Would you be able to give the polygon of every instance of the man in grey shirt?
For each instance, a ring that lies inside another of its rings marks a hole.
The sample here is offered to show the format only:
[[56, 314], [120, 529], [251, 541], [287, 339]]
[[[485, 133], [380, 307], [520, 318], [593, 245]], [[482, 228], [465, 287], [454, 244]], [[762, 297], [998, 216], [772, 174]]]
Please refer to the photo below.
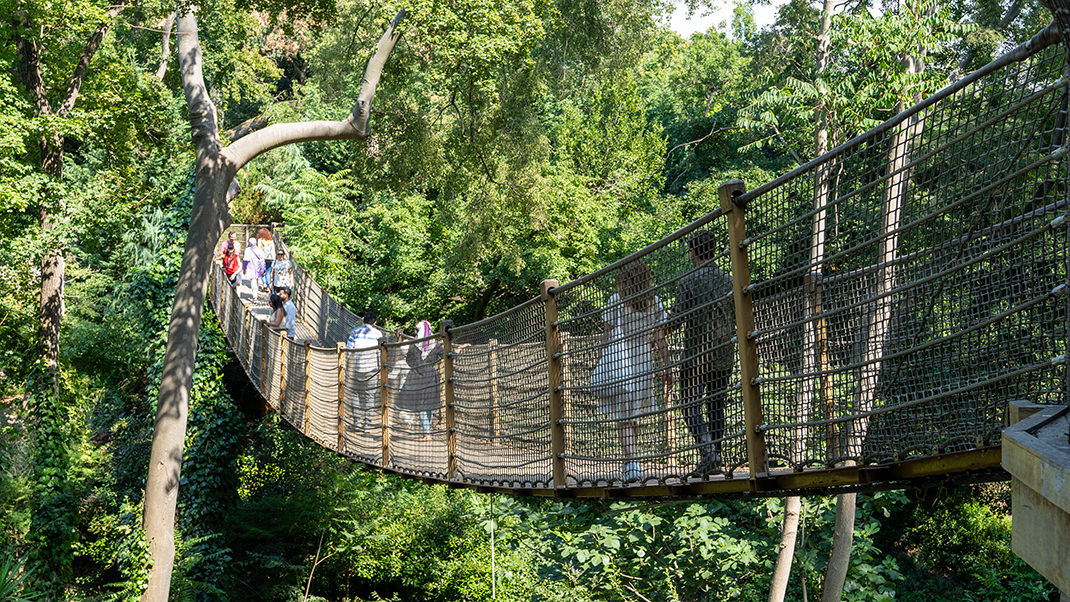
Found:
[[703, 476], [721, 471], [721, 440], [724, 435], [727, 391], [734, 362], [732, 339], [735, 335], [735, 318], [731, 276], [720, 269], [711, 260], [716, 256], [717, 244], [716, 237], [708, 231], [697, 231], [688, 239], [689, 257], [696, 269], [685, 275], [677, 285], [675, 301], [671, 309], [670, 329], [684, 324], [682, 375], [681, 381], [685, 422], [699, 448], [700, 460], [692, 476]]

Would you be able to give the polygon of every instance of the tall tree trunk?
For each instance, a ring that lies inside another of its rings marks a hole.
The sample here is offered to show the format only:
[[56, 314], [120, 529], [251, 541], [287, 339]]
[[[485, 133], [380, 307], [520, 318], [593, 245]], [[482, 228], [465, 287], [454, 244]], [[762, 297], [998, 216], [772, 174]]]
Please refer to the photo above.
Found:
[[[39, 314], [38, 337], [42, 361], [51, 379], [52, 395], [58, 399], [59, 393], [58, 362], [60, 347], [60, 331], [64, 312], [65, 257], [62, 251], [63, 245], [60, 240], [50, 240], [54, 234], [56, 218], [62, 219], [66, 210], [65, 200], [58, 194], [47, 193], [40, 209], [39, 224], [42, 238], [46, 241], [44, 253], [41, 260], [41, 288]], [[42, 171], [57, 183], [63, 179], [63, 138], [56, 134], [41, 144]]]
[[[892, 328], [893, 300], [889, 292], [895, 287], [895, 262], [898, 252], [899, 228], [910, 181], [907, 165], [913, 140], [920, 134], [924, 121], [919, 114], [902, 122], [895, 130], [887, 156], [889, 178], [882, 193], [881, 216], [877, 257], [876, 299], [873, 312], [869, 315], [865, 329], [866, 345], [855, 398], [855, 413], [864, 413], [873, 409], [884, 356]], [[855, 517], [856, 493], [838, 495], [833, 544], [822, 593], [822, 602], [832, 602], [840, 600], [848, 567]], [[847, 424], [843, 450], [846, 455], [861, 455], [863, 441], [868, 430], [869, 418], [865, 417]], [[904, 60], [907, 74], [918, 74], [924, 69], [924, 59], [907, 56]], [[901, 113], [907, 106], [901, 101], [896, 107], [896, 112]]]
[[226, 148], [220, 146], [216, 108], [209, 96], [204, 81], [195, 7], [191, 7], [178, 21], [178, 50], [184, 91], [189, 109], [192, 138], [196, 151], [196, 180], [192, 214], [170, 321], [161, 380], [145, 496], [143, 521], [152, 559], [148, 587], [142, 597], [143, 602], [167, 602], [174, 559], [174, 524], [189, 402], [195, 364], [198, 337], [215, 243], [230, 222], [227, 192], [238, 169], [263, 152], [286, 144], [314, 140], [367, 139], [369, 132], [370, 110], [376, 86], [386, 61], [398, 38], [397, 24], [404, 15], [402, 10], [389, 25], [367, 67], [355, 107], [347, 119], [337, 122], [327, 121], [275, 124], [243, 137]]
[[[65, 258], [63, 252], [66, 243], [53, 235], [58, 220], [63, 221], [66, 210], [65, 198], [51, 185], [44, 192], [39, 215], [39, 225], [45, 248], [41, 263], [41, 289], [38, 334], [38, 343], [43, 364], [52, 381], [53, 395], [59, 395], [58, 362], [60, 347], [60, 333], [64, 311]], [[74, 108], [91, 62], [111, 24], [110, 20], [125, 8], [128, 0], [119, 0], [108, 9], [109, 19], [98, 24], [87, 40], [67, 84], [67, 89], [58, 108], [54, 108], [48, 97], [48, 91], [43, 78], [43, 58], [39, 41], [14, 35], [17, 57], [16, 71], [19, 79], [31, 97], [37, 117], [53, 116], [66, 117]], [[41, 170], [56, 184], [63, 179], [64, 155], [64, 137], [58, 133], [46, 133], [41, 143]], [[21, 26], [30, 31], [35, 29], [36, 23], [22, 22]]]
[[824, 579], [822, 590], [821, 602], [839, 602], [842, 596], [843, 588], [850, 561], [850, 554], [853, 542], [853, 530], [855, 522], [856, 493], [837, 495], [832, 548]]
[[[820, 290], [821, 270], [820, 265], [824, 258], [826, 220], [824, 206], [828, 201], [830, 165], [824, 163], [817, 167], [814, 176], [814, 205], [816, 212], [813, 219], [811, 244], [810, 267], [804, 279], [806, 315], [815, 316], [821, 312]], [[790, 576], [790, 570], [793, 559], [801, 506], [801, 497], [791, 496], [786, 499], [780, 546], [769, 595], [768, 602], [783, 602]], [[815, 317], [805, 325], [803, 352], [803, 374], [810, 374], [824, 365], [824, 324]], [[825, 0], [817, 40], [815, 71], [819, 78], [825, 74], [829, 53], [831, 15], [834, 5], [833, 0]], [[812, 379], [807, 376], [800, 382], [798, 422], [805, 422], [809, 417], [818, 383], [828, 380], [820, 377]], [[828, 148], [828, 113], [820, 107], [817, 111], [818, 122], [815, 132], [815, 158], [825, 154]], [[802, 426], [793, 444], [792, 461], [800, 461], [805, 454], [806, 428]]]
[[783, 602], [790, 577], [791, 567], [797, 538], [799, 521], [801, 510], [801, 498], [797, 496], [791, 496], [785, 499], [785, 514], [782, 526], [782, 532], [777, 561], [774, 571], [770, 592], [768, 598], [769, 602]]

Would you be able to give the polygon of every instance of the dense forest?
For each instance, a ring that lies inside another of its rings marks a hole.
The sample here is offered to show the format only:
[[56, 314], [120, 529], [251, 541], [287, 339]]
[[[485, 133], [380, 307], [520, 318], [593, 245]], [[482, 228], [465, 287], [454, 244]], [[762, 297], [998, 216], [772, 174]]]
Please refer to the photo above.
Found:
[[[885, 120], [907, 101], [932, 93], [1031, 36], [1051, 20], [1041, 3], [1016, 0], [787, 1], [769, 26], [756, 27], [753, 4], [740, 0], [729, 21], [685, 39], [665, 25], [675, 5], [667, 0], [411, 0], [207, 0], [197, 4], [205, 78], [226, 144], [270, 123], [342, 118], [352, 110], [367, 62], [388, 23], [404, 8], [399, 40], [378, 84], [368, 140], [301, 143], [275, 149], [239, 171], [231, 212], [234, 223], [283, 223], [296, 258], [352, 310], [375, 309], [386, 327], [411, 327], [419, 319], [471, 322], [533, 297], [546, 277], [567, 282], [639, 248], [717, 207], [717, 186], [730, 177], [759, 185]], [[149, 555], [141, 519], [167, 330], [194, 197], [194, 146], [175, 45], [174, 3], [161, 0], [0, 0], [0, 255], [0, 600], [138, 600], [148, 583]], [[656, 503], [527, 500], [431, 486], [363, 469], [317, 447], [261, 408], [232, 357], [209, 308], [200, 330], [179, 494], [171, 600], [765, 600], [770, 588], [786, 501], [780, 498]], [[1009, 485], [966, 484], [860, 494], [843, 600], [1046, 600], [1058, 594], [1009, 550]], [[804, 497], [788, 600], [819, 599], [833, 536], [834, 497]], [[722, 8], [722, 2], [686, 0], [692, 12]], [[924, 70], [907, 70], [903, 55], [923, 54]]]

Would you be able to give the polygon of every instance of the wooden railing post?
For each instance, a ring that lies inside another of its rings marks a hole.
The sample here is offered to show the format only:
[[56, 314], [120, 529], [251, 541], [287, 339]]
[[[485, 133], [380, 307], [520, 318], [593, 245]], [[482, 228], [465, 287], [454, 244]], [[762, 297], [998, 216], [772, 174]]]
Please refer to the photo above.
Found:
[[242, 337], [244, 340], [240, 346], [239, 360], [248, 372], [251, 366], [253, 350], [253, 341], [255, 337], [252, 336], [252, 331], [250, 327], [250, 319], [251, 313], [247, 308], [243, 308], [243, 318]]
[[456, 457], [455, 404], [454, 377], [454, 367], [452, 337], [450, 330], [454, 323], [450, 320], [443, 320], [440, 326], [443, 340], [443, 365], [445, 417], [445, 423], [447, 442], [447, 479], [452, 481], [455, 477], [457, 464]]
[[745, 191], [745, 184], [739, 180], [729, 180], [721, 185], [718, 190], [722, 210], [729, 211], [729, 251], [731, 262], [733, 293], [740, 363], [740, 369], [749, 472], [752, 479], [768, 474], [768, 460], [764, 434], [759, 428], [763, 421], [759, 386], [755, 383], [758, 376], [758, 365], [755, 341], [748, 336], [754, 329], [754, 315], [753, 300], [748, 289], [751, 279], [748, 254], [743, 242], [746, 238], [745, 207], [735, 202], [736, 198]]
[[260, 349], [261, 353], [260, 362], [260, 389], [265, 402], [265, 414], [270, 412], [272, 408], [270, 401], [271, 392], [270, 388], [271, 382], [267, 365], [267, 347], [269, 343], [268, 329], [266, 322], [260, 321], [259, 324], [261, 343]]
[[382, 466], [387, 468], [390, 464], [389, 398], [389, 377], [388, 348], [380, 342], [380, 361], [379, 376], [381, 388], [381, 416]]
[[[559, 354], [561, 366], [560, 371], [562, 380], [562, 384], [571, 382], [570, 362], [568, 361], [569, 337], [569, 333], [565, 332], [558, 332], [560, 350]], [[572, 420], [571, 406], [563, 403], [563, 392], [562, 395], [562, 418], [566, 421]], [[564, 438], [563, 453], [567, 455], [572, 453], [571, 442], [568, 438]]]
[[286, 354], [287, 338], [280, 333], [280, 348], [279, 359], [280, 380], [279, 403], [279, 410], [282, 415], [287, 418], [292, 418], [287, 413], [285, 405], [286, 401], [286, 385], [287, 373]]
[[490, 338], [488, 344], [488, 367], [489, 389], [489, 415], [491, 435], [496, 439], [499, 435], [500, 429], [497, 409], [499, 397], [498, 378], [498, 339]]
[[305, 390], [304, 403], [304, 434], [310, 435], [311, 429], [310, 425], [311, 411], [311, 391], [312, 387], [311, 378], [311, 341], [305, 341], [304, 345], [305, 349], [304, 373], [305, 377], [304, 386]]
[[338, 419], [337, 428], [337, 448], [340, 453], [345, 451], [344, 429], [345, 417], [345, 410], [344, 405], [345, 389], [344, 385], [346, 360], [345, 349], [345, 343], [337, 342], [337, 366], [338, 374], [337, 378], [338, 382], [337, 395], [337, 415]]
[[545, 306], [546, 341], [548, 364], [552, 467], [553, 488], [564, 488], [566, 484], [564, 465], [565, 443], [564, 426], [562, 422], [564, 416], [562, 384], [563, 380], [559, 331], [557, 324], [558, 317], [557, 304], [553, 289], [558, 286], [557, 280], [543, 280], [541, 288], [541, 296]]

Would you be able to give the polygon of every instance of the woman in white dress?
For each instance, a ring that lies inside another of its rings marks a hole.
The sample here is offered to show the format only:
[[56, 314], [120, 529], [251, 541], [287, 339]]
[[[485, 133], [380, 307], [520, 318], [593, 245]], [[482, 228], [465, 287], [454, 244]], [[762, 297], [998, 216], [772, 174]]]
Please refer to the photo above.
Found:
[[667, 367], [669, 361], [666, 324], [667, 314], [659, 298], [653, 294], [651, 273], [643, 262], [637, 260], [622, 266], [617, 275], [617, 291], [607, 301], [607, 307], [603, 314], [605, 325], [602, 357], [595, 371], [604, 373], [591, 379], [613, 384], [599, 388], [598, 411], [617, 421], [620, 444], [626, 461], [622, 468], [624, 481], [642, 480], [642, 469], [637, 459], [638, 417], [656, 409], [653, 386], [656, 374], [652, 348], [656, 345], [661, 368], [660, 379], [668, 391], [672, 384], [672, 370]]

